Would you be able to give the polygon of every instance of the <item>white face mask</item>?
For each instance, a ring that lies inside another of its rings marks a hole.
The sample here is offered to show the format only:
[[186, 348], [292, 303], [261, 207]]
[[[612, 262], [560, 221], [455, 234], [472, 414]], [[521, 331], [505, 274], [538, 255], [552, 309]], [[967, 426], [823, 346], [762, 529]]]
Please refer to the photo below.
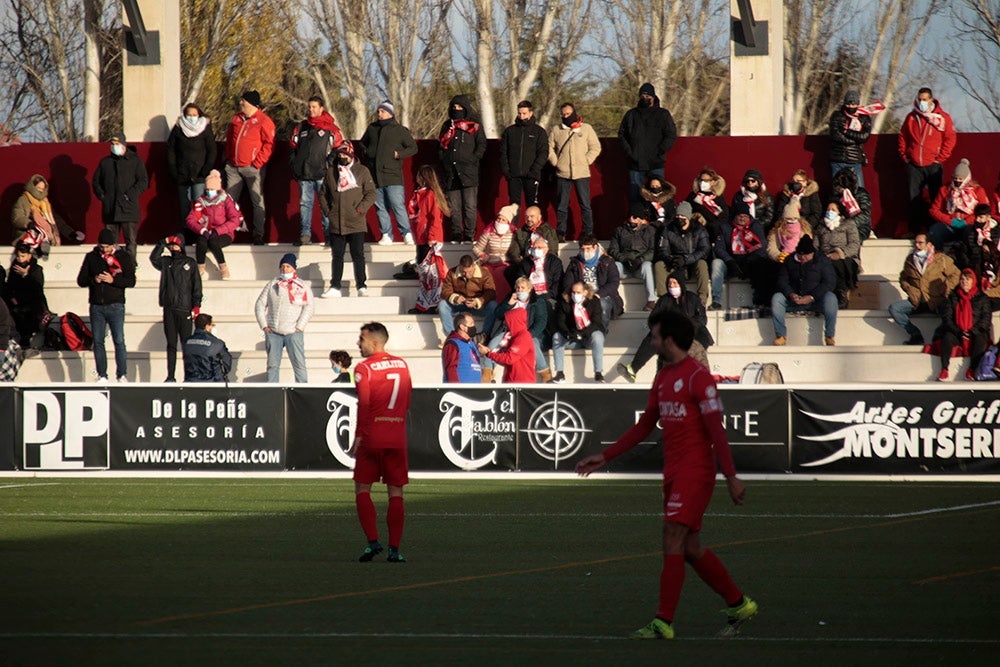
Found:
[[928, 112], [930, 109], [930, 102], [925, 100], [920, 100], [918, 103], [919, 110], [923, 112]]
[[928, 252], [925, 248], [924, 250], [914, 251], [914, 255], [921, 259], [927, 258]]
[[703, 180], [699, 182], [699, 187], [700, 191], [704, 193], [711, 192], [712, 188], [712, 183], [709, 181], [705, 181]]
[[293, 278], [295, 274], [293, 273], [283, 273], [279, 275], [282, 280], [289, 280]]
[[581, 293], [572, 293], [572, 299], [575, 304], [580, 304], [584, 302], [585, 295]]
[[585, 251], [582, 253], [585, 261], [591, 261], [596, 257], [597, 251]]
[[524, 292], [518, 291], [516, 294], [519, 301], [523, 302], [527, 302], [530, 297], [530, 292]]
[[679, 287], [668, 287], [668, 292], [671, 296], [675, 298], [679, 298], [683, 290]]
[[113, 155], [119, 156], [123, 156], [126, 150], [125, 146], [121, 144], [113, 144], [111, 147], [111, 151]]
[[544, 249], [538, 248], [534, 248], [531, 250], [531, 254], [535, 259], [544, 257], [545, 253]]
[[210, 199], [214, 199], [217, 195], [218, 194], [218, 190], [206, 190], [205, 193], [206, 197]]
[[502, 223], [498, 222], [494, 224], [494, 229], [496, 233], [500, 235], [504, 235], [508, 232], [510, 227], [508, 223]]

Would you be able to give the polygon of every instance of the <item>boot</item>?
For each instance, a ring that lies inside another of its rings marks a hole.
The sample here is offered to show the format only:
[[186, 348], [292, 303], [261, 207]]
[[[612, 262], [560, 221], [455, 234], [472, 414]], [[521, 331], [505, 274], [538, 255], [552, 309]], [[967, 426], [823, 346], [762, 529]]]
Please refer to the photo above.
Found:
[[494, 373], [492, 368], [483, 368], [481, 372], [481, 383], [487, 384], [493, 382]]
[[218, 266], [220, 271], [222, 280], [230, 280], [230, 272], [226, 263], [223, 263]]
[[198, 265], [198, 269], [200, 277], [204, 280], [208, 278], [208, 275], [205, 263]]
[[550, 383], [552, 376], [550, 369], [546, 368], [546, 369], [539, 371], [538, 374], [540, 379], [540, 383]]

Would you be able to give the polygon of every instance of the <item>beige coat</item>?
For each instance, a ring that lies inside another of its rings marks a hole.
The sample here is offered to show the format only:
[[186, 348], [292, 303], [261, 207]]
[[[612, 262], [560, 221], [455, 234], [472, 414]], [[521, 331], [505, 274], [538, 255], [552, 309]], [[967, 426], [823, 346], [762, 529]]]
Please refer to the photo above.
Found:
[[912, 254], [907, 257], [899, 278], [901, 288], [915, 307], [919, 307], [924, 302], [931, 311], [935, 312], [959, 283], [960, 271], [955, 265], [951, 257], [942, 252], [937, 252], [927, 266], [923, 274], [918, 271], [914, 263]]
[[601, 147], [597, 136], [591, 125], [583, 122], [580, 127], [570, 130], [560, 123], [549, 134], [549, 163], [556, 167], [557, 177], [566, 179], [575, 180], [591, 177], [590, 166], [594, 162], [601, 152]]

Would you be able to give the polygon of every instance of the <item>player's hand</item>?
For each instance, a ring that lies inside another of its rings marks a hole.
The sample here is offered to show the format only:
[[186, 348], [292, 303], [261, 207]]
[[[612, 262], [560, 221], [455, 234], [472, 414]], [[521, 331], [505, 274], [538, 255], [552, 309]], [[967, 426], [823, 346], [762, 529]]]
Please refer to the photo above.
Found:
[[745, 487], [742, 481], [735, 476], [726, 479], [727, 485], [730, 496], [735, 505], [741, 505], [744, 503]]
[[353, 458], [356, 457], [357, 450], [360, 444], [361, 440], [361, 436], [356, 436], [351, 446], [347, 452], [347, 455]]
[[578, 475], [585, 477], [589, 476], [593, 472], [601, 468], [606, 464], [606, 461], [602, 454], [598, 454], [585, 458], [577, 463], [575, 469]]

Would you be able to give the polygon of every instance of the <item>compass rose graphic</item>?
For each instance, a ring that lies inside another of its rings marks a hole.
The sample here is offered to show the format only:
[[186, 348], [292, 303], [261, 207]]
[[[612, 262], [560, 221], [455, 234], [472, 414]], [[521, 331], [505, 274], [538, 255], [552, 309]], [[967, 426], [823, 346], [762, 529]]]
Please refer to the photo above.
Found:
[[527, 427], [522, 432], [527, 433], [530, 445], [537, 454], [546, 459], [554, 462], [554, 468], [558, 469], [559, 462], [575, 455], [582, 445], [585, 433], [590, 433], [591, 429], [585, 428], [584, 421], [578, 410], [569, 403], [559, 401], [558, 394], [553, 394], [553, 400], [542, 404], [535, 409], [528, 421]]

